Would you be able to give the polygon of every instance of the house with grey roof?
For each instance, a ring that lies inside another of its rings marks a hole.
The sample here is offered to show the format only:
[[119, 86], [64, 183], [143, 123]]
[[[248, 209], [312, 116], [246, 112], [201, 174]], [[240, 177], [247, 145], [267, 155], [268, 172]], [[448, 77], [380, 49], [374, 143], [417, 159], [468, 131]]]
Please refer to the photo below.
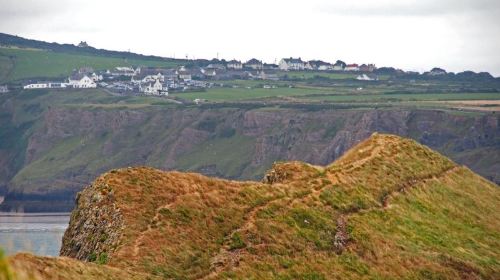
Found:
[[262, 61], [258, 60], [254, 58], [252, 58], [244, 64], [244, 67], [249, 69], [256, 70], [261, 70], [263, 68], [263, 64]]
[[283, 58], [279, 63], [279, 69], [285, 71], [300, 70], [304, 70], [306, 65], [306, 63], [299, 58], [295, 58], [289, 57], [291, 58]]

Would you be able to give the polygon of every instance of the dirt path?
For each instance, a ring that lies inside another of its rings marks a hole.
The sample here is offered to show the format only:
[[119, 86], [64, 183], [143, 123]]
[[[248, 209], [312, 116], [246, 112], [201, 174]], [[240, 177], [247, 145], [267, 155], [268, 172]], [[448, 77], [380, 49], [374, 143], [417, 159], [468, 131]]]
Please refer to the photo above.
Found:
[[245, 222], [238, 228], [234, 230], [225, 238], [224, 243], [217, 255], [213, 257], [211, 262], [212, 270], [209, 274], [201, 278], [201, 280], [210, 279], [216, 277], [230, 265], [234, 265], [238, 264], [239, 260], [241, 259], [241, 255], [245, 253], [245, 249], [230, 250], [230, 241], [233, 235], [240, 232], [244, 232], [248, 231], [255, 226], [257, 213], [264, 209], [271, 203], [279, 200], [284, 198], [278, 197], [280, 198], [271, 199], [267, 201], [263, 204], [253, 208], [250, 212], [248, 212], [245, 218]]
[[[302, 197], [291, 198], [280, 198], [268, 201], [264, 204], [254, 208], [247, 215], [244, 224], [240, 227], [232, 231], [227, 237], [218, 254], [212, 258], [211, 267], [212, 265], [212, 271], [207, 275], [199, 279], [202, 280], [211, 279], [216, 277], [223, 271], [231, 265], [237, 265], [245, 251], [244, 249], [230, 251], [229, 241], [235, 233], [248, 231], [255, 226], [257, 213], [268, 206], [271, 203], [283, 199], [289, 199], [287, 206], [292, 204], [297, 201], [305, 199], [312, 196], [319, 196], [326, 186], [316, 189], [312, 189], [311, 193]], [[370, 155], [349, 164], [352, 165], [349, 169], [350, 170], [362, 165], [372, 159], [380, 153], [381, 147], [377, 142], [377, 146], [371, 151]], [[328, 177], [333, 183], [338, 182], [337, 172]], [[342, 170], [343, 173], [347, 170]]]
[[334, 248], [337, 254], [341, 254], [348, 245], [351, 240], [347, 231], [347, 226], [348, 220], [351, 216], [355, 215], [359, 215], [366, 214], [372, 211], [379, 209], [383, 209], [390, 208], [389, 200], [397, 196], [405, 193], [415, 186], [420, 183], [424, 183], [430, 180], [436, 179], [452, 173], [460, 169], [460, 166], [453, 166], [442, 171], [438, 173], [432, 174], [427, 175], [423, 177], [415, 178], [410, 179], [403, 183], [395, 190], [383, 197], [381, 202], [381, 206], [373, 206], [368, 208], [362, 209], [357, 209], [346, 212], [340, 215], [337, 219], [337, 231], [335, 235]]
[[136, 259], [139, 253], [141, 244], [144, 238], [148, 233], [152, 231], [152, 225], [156, 223], [159, 219], [161, 215], [160, 211], [163, 209], [169, 209], [177, 200], [178, 199], [174, 200], [174, 201], [159, 207], [155, 210], [155, 215], [148, 224], [146, 230], [142, 231], [137, 238], [136, 238], [134, 243], [132, 253], [133, 251], [133, 258]]
[[[233, 235], [239, 232], [247, 232], [255, 226], [257, 214], [271, 203], [284, 199], [288, 199], [286, 207], [298, 201], [306, 199], [312, 196], [319, 196], [324, 189], [331, 184], [327, 184], [317, 189], [313, 188], [311, 192], [305, 196], [292, 198], [284, 197], [269, 200], [264, 204], [254, 208], [246, 215], [245, 222], [238, 228], [232, 231], [227, 237], [217, 255], [212, 258], [211, 265], [211, 272], [207, 275], [199, 279], [203, 280], [215, 278], [222, 272], [229, 267], [234, 266], [238, 264], [242, 256], [246, 252], [245, 248], [241, 249], [231, 250], [229, 243]], [[420, 182], [424, 182], [431, 179], [440, 177], [455, 171], [461, 167], [455, 166], [436, 174], [431, 174], [424, 177], [410, 179], [406, 182], [402, 183], [397, 189], [386, 196], [383, 200], [380, 207], [372, 207], [367, 209], [359, 210], [341, 214], [337, 219], [337, 231], [335, 235], [334, 249], [340, 255], [347, 245], [349, 241], [349, 236], [347, 232], [347, 225], [349, 217], [354, 214], [365, 213], [377, 209], [389, 207], [388, 200], [396, 195], [405, 192]], [[383, 143], [377, 143], [376, 147], [372, 149], [369, 155], [356, 161], [341, 166], [349, 165], [349, 169], [342, 169], [329, 173], [327, 178], [334, 184], [340, 182], [343, 175], [364, 164], [379, 155], [382, 150]]]

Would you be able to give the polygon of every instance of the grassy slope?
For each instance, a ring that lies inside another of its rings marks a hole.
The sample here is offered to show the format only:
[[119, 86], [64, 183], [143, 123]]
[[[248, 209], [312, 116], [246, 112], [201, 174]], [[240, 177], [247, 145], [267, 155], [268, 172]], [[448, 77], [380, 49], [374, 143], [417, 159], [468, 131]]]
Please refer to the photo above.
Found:
[[28, 254], [19, 254], [14, 257], [7, 260], [0, 254], [0, 280], [30, 280], [53, 279], [105, 279], [109, 280], [120, 279], [132, 279], [136, 280], [143, 279], [157, 279], [152, 276], [141, 274], [121, 269], [79, 262], [73, 259], [67, 258], [61, 258], [39, 257]]
[[105, 174], [83, 193], [79, 201], [79, 210], [75, 211], [63, 247], [71, 248], [71, 237], [98, 243], [102, 237], [94, 235], [100, 231], [89, 227], [87, 232], [79, 230], [77, 221], [84, 221], [82, 209], [92, 209], [96, 197], [96, 192], [105, 197], [109, 196], [123, 215], [125, 225], [118, 243], [92, 251], [93, 246], [81, 247], [78, 257], [84, 259], [107, 252], [110, 266], [131, 268], [166, 278], [190, 279], [421, 279], [498, 279], [500, 271], [499, 255], [500, 241], [500, 217], [496, 208], [500, 195], [498, 187], [414, 141], [386, 135], [376, 135], [358, 145], [336, 162], [326, 167], [315, 167], [297, 162], [277, 164], [269, 174], [269, 184], [217, 180], [194, 174], [169, 173], [147, 168], [132, 168], [116, 170]]
[[110, 69], [119, 66], [153, 66], [172, 67], [176, 65], [175, 63], [162, 61], [134, 59], [130, 59], [112, 58], [99, 56], [59, 53], [43, 50], [10, 48], [0, 47], [0, 82], [8, 82], [22, 79], [39, 77], [42, 78], [65, 78], [70, 74], [72, 70], [84, 66], [88, 66], [92, 67], [96, 70], [101, 70]]

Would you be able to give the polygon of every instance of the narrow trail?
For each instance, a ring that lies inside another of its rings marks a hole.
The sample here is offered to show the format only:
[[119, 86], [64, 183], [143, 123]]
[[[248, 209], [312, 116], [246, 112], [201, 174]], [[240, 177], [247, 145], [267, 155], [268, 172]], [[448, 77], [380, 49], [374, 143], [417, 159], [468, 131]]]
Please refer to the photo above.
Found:
[[[227, 242], [236, 232], [245, 232], [255, 226], [256, 218], [257, 213], [269, 205], [269, 203], [288, 198], [287, 207], [297, 201], [305, 199], [312, 196], [319, 196], [323, 189], [328, 186], [325, 185], [320, 188], [314, 189], [308, 194], [302, 197], [289, 198], [285, 197], [267, 201], [265, 204], [256, 207], [249, 212], [242, 226], [232, 231], [227, 237], [218, 254], [213, 257], [211, 262], [212, 270], [210, 273], [203, 277], [199, 278], [201, 280], [211, 279], [216, 277], [227, 268], [231, 265], [236, 265], [241, 258], [241, 255], [245, 253], [247, 249], [240, 249], [231, 251]], [[363, 158], [348, 164], [352, 166], [347, 170], [351, 170], [362, 165], [377, 156], [381, 150], [380, 145], [377, 145], [371, 152], [369, 156]], [[338, 182], [338, 177], [332, 173], [333, 177], [327, 177], [331, 180], [333, 179], [332, 183]]]
[[[383, 143], [377, 143], [369, 155], [358, 160], [337, 166], [344, 167], [337, 171], [332, 170], [326, 177], [332, 182], [319, 188], [312, 188], [311, 192], [305, 196], [292, 198], [286, 197], [282, 197], [270, 200], [264, 204], [254, 208], [248, 213], [243, 224], [228, 235], [218, 254], [212, 257], [211, 268], [211, 272], [203, 277], [199, 278], [201, 280], [212, 279], [218, 276], [229, 267], [237, 265], [248, 247], [231, 251], [228, 242], [233, 235], [238, 232], [245, 232], [251, 229], [255, 226], [257, 213], [265, 208], [272, 202], [287, 199], [286, 206], [313, 196], [319, 196], [326, 187], [332, 184], [340, 183], [343, 176], [373, 159], [382, 152]], [[349, 242], [349, 235], [347, 231], [347, 225], [349, 217], [355, 214], [360, 214], [369, 212], [378, 209], [383, 209], [389, 207], [389, 200], [399, 194], [404, 193], [419, 183], [434, 179], [456, 171], [462, 167], [454, 166], [435, 174], [431, 174], [421, 177], [409, 179], [398, 186], [395, 191], [391, 192], [382, 199], [380, 206], [374, 206], [369, 208], [357, 210], [340, 214], [336, 220], [337, 224], [337, 231], [334, 238], [334, 242], [333, 246], [336, 253], [341, 254]]]
[[163, 209], [169, 209], [177, 200], [176, 198], [174, 201], [159, 207], [155, 210], [155, 215], [148, 224], [146, 230], [142, 231], [137, 238], [136, 238], [134, 243], [132, 253], [133, 251], [133, 256], [134, 260], [138, 256], [140, 249], [141, 244], [144, 238], [148, 233], [152, 231], [152, 225], [156, 223], [159, 219], [161, 214], [160, 211]]
[[349, 235], [347, 231], [347, 224], [349, 217], [355, 215], [359, 215], [366, 214], [372, 211], [381, 209], [385, 209], [390, 208], [389, 200], [394, 197], [405, 193], [415, 186], [420, 183], [424, 183], [431, 180], [438, 179], [442, 177], [457, 171], [457, 170], [461, 169], [461, 166], [452, 166], [438, 173], [431, 174], [421, 177], [408, 179], [407, 181], [401, 184], [393, 191], [388, 194], [382, 198], [380, 206], [373, 206], [368, 208], [362, 209], [357, 209], [346, 212], [341, 214], [336, 220], [337, 224], [337, 231], [335, 235], [334, 242], [334, 247], [337, 254], [342, 254], [342, 253], [350, 241]]

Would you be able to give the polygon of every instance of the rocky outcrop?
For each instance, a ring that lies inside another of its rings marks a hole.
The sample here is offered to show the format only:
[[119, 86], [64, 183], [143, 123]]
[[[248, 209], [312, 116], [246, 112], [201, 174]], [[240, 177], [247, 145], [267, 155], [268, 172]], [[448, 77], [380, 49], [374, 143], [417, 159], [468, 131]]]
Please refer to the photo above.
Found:
[[71, 216], [72, 222], [65, 232], [60, 254], [66, 256], [85, 261], [95, 261], [100, 259], [104, 261], [108, 261], [108, 256], [117, 248], [122, 227], [124, 226], [124, 221], [121, 213], [115, 202], [115, 197], [113, 189], [102, 180], [96, 180], [91, 186], [78, 193], [76, 200], [76, 207]]

